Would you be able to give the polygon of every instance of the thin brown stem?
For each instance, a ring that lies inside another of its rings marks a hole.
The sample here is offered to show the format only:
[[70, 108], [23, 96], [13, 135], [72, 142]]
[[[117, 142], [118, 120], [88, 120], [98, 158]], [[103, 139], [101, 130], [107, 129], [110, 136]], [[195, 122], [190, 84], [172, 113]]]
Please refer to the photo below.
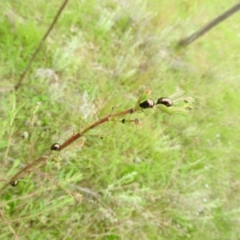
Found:
[[64, 142], [61, 146], [61, 150], [62, 150], [84, 135], [86, 133], [92, 129], [104, 123], [109, 121], [111, 119], [122, 116], [124, 115], [133, 113], [135, 110], [132, 108], [121, 112], [109, 115], [91, 124], [84, 129], [80, 132], [72, 136]]
[[209, 31], [214, 27], [216, 26], [226, 19], [231, 16], [235, 13], [240, 10], [240, 3], [238, 3], [231, 8], [222, 14], [218, 16], [218, 17], [214, 19], [209, 23], [194, 33], [187, 37], [179, 41], [177, 45], [179, 47], [183, 47], [188, 45], [199, 38], [200, 37]]
[[24, 177], [25, 176], [33, 170], [33, 168], [38, 168], [45, 165], [46, 164], [48, 159], [50, 155], [50, 153], [48, 154], [46, 154], [40, 157], [27, 165], [19, 171], [3, 186], [0, 191], [0, 195], [9, 185], [10, 184], [15, 181], [19, 179]]
[[[101, 125], [102, 124], [109, 121], [114, 118], [120, 117], [125, 115], [135, 113], [135, 108], [131, 108], [114, 114], [111, 114], [91, 124], [85, 128], [81, 131], [67, 139], [61, 146], [59, 150], [62, 150], [70, 145], [89, 131], [94, 128]], [[0, 194], [3, 193], [6, 188], [13, 182], [25, 176], [29, 173], [33, 171], [33, 169], [35, 169], [44, 166], [47, 162], [49, 158], [51, 155], [51, 153], [46, 153], [37, 159], [27, 165], [18, 172], [1, 188], [0, 193]]]
[[64, 1], [60, 7], [53, 21], [49, 27], [47, 31], [39, 43], [38, 47], [37, 48], [30, 59], [27, 66], [24, 71], [20, 76], [20, 78], [16, 85], [15, 86], [15, 90], [19, 90], [18, 89], [21, 85], [24, 79], [26, 74], [29, 70], [38, 53], [42, 47], [43, 44], [46, 39], [49, 35], [55, 25], [57, 21], [60, 16], [60, 15], [68, 2], [68, 0], [64, 0]]

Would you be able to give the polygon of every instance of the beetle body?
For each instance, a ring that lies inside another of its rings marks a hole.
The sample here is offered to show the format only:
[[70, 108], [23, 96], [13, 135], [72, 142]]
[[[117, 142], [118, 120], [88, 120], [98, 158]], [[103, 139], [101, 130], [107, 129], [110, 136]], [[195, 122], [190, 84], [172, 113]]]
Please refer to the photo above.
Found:
[[154, 101], [152, 99], [148, 99], [144, 101], [139, 104], [140, 107], [144, 109], [151, 108], [155, 107], [154, 106]]
[[61, 145], [59, 143], [55, 143], [51, 145], [53, 146], [50, 147], [50, 150], [55, 151], [59, 151], [61, 149]]
[[165, 97], [162, 97], [158, 99], [157, 104], [162, 104], [166, 106], [167, 107], [171, 107], [173, 104], [173, 100], [169, 98]]
[[10, 183], [11, 186], [16, 187], [18, 184], [18, 180], [15, 180], [11, 182]]

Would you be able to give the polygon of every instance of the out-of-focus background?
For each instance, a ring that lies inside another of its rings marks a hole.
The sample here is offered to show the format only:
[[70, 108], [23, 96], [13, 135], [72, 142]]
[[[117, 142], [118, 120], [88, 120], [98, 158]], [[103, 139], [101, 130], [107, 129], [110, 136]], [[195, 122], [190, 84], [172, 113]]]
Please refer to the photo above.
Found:
[[92, 122], [111, 113], [133, 107], [142, 88], [152, 89], [152, 99], [172, 95], [177, 89], [184, 89], [187, 95], [194, 97], [194, 110], [186, 117], [165, 115], [157, 110], [136, 114], [143, 123], [139, 126], [117, 122], [109, 122], [91, 131], [89, 135], [53, 157], [57, 161], [51, 161], [44, 167], [20, 180], [17, 187], [8, 187], [1, 197], [0, 239], [66, 239], [102, 239], [106, 240], [131, 239], [213, 239], [220, 240], [239, 239], [240, 231], [240, 182], [239, 149], [240, 133], [239, 116], [240, 58], [240, 12], [236, 14], [187, 47], [180, 49], [174, 48], [177, 42], [195, 31], [233, 5], [236, 1], [176, 0], [171, 1], [143, 0], [95, 1], [73, 0], [69, 2], [26, 76], [18, 91], [12, 91], [32, 55], [60, 7], [61, 1], [28, 0], [20, 1], [5, 0], [0, 2], [0, 137], [0, 177], [1, 186], [25, 165], [43, 154], [55, 141], [60, 143]]

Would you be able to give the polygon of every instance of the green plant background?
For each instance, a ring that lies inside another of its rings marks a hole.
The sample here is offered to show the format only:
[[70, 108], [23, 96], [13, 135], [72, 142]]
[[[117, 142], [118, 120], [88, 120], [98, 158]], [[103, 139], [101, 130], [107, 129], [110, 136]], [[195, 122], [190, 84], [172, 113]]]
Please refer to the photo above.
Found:
[[[178, 40], [187, 36], [233, 5], [236, 1], [176, 0], [171, 1], [143, 0], [97, 1], [71, 0], [64, 10], [51, 34], [46, 41], [19, 90], [13, 94], [13, 88], [58, 10], [61, 1], [28, 0], [22, 1], [5, 0], [0, 2], [0, 102], [0, 177], [2, 185], [23, 166], [44, 153], [55, 142], [61, 143], [73, 134], [95, 120], [115, 111], [133, 107], [142, 86], [151, 89], [153, 99], [170, 95], [180, 88], [195, 99], [194, 109], [188, 117], [162, 115], [160, 111], [147, 111], [137, 116], [143, 121], [141, 126], [111, 122], [93, 130], [93, 135], [81, 140], [56, 156], [57, 162], [51, 161], [37, 173], [33, 173], [22, 179], [16, 188], [9, 187], [1, 197], [0, 239], [14, 239], [14, 233], [21, 239], [63, 239], [67, 240], [78, 239], [196, 239], [239, 240], [240, 201], [239, 132], [239, 92], [240, 60], [238, 50], [240, 46], [240, 17], [238, 13], [183, 50], [173, 49]], [[98, 138], [99, 133], [104, 139]], [[94, 197], [97, 192], [99, 197]]]

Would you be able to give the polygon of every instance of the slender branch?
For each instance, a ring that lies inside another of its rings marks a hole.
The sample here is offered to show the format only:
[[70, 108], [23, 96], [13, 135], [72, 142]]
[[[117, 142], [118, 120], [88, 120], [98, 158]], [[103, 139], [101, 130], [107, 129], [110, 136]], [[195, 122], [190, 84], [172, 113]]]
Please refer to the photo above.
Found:
[[187, 37], [179, 41], [177, 45], [179, 47], [183, 47], [188, 45], [199, 38], [200, 37], [209, 31], [214, 27], [216, 26], [229, 17], [235, 13], [240, 10], [240, 3], [238, 3], [231, 8], [222, 14], [220, 15], [209, 23], [194, 33]]
[[33, 168], [38, 168], [45, 165], [46, 164], [48, 159], [50, 155], [50, 153], [47, 154], [42, 156], [27, 165], [19, 171], [3, 186], [0, 191], [0, 194], [5, 191], [5, 190], [9, 185], [10, 184], [25, 176], [33, 170]]
[[62, 144], [60, 150], [64, 149], [65, 148], [81, 137], [86, 133], [92, 129], [108, 121], [113, 118], [119, 117], [124, 115], [133, 113], [135, 111], [132, 107], [131, 109], [126, 110], [118, 113], [109, 115], [95, 122], [88, 126], [79, 133], [76, 134], [72, 136]]
[[[108, 115], [105, 117], [91, 124], [86, 127], [81, 131], [74, 135], [69, 138], [61, 145], [59, 143], [55, 143], [51, 145], [50, 150], [52, 150], [44, 154], [40, 157], [27, 165], [19, 171], [8, 181], [6, 183], [0, 190], [0, 196], [9, 185], [16, 186], [18, 182], [18, 180], [33, 171], [40, 167], [44, 166], [52, 155], [51, 151], [61, 151], [70, 145], [81, 137], [86, 133], [96, 127], [115, 118], [117, 118], [129, 114], [133, 114], [134, 112], [143, 111], [143, 109], [147, 109], [152, 108], [156, 105], [160, 105], [162, 111], [169, 114], [174, 113], [178, 113], [185, 114], [191, 110], [194, 99], [190, 97], [185, 99], [183, 107], [173, 107], [172, 110], [168, 110], [169, 107], [172, 107], [174, 101], [176, 101], [182, 97], [183, 92], [174, 94], [169, 97], [162, 97], [158, 99], [155, 103], [152, 99], [148, 98], [149, 99], [144, 100], [144, 98], [148, 97], [149, 93], [147, 90], [147, 93], [139, 98], [135, 106], [135, 107], [113, 114]], [[133, 121], [136, 124], [138, 124], [138, 118]], [[125, 119], [122, 119], [122, 123], [126, 122]]]
[[[92, 129], [104, 123], [109, 121], [111, 119], [123, 116], [124, 115], [131, 114], [135, 112], [136, 111], [133, 107], [124, 111], [118, 112], [120, 113], [111, 114], [91, 124], [85, 128], [80, 132], [74, 135], [69, 138], [57, 149], [54, 149], [60, 151], [72, 144], [74, 142], [81, 137], [86, 133]], [[14, 182], [30, 173], [33, 169], [41, 167], [45, 165], [51, 155], [51, 152], [47, 153], [46, 153], [37, 159], [27, 165], [15, 174], [0, 190], [0, 194], [4, 192], [7, 187]]]
[[37, 48], [30, 59], [27, 66], [24, 71], [20, 76], [20, 78], [16, 85], [15, 86], [15, 90], [19, 90], [18, 89], [21, 85], [24, 79], [26, 74], [29, 70], [38, 53], [42, 47], [43, 44], [46, 39], [52, 30], [56, 23], [60, 15], [68, 2], [68, 0], [64, 0], [64, 1], [60, 7], [53, 21], [45, 34], [39, 43], [38, 47]]

